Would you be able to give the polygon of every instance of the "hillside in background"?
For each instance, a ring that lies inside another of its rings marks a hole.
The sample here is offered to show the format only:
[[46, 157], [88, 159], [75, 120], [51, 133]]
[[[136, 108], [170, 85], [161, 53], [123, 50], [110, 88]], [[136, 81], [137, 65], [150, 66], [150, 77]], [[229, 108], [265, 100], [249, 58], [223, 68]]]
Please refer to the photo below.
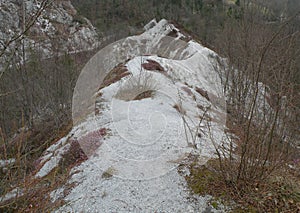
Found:
[[108, 0], [96, 1], [98, 0], [88, 0], [83, 2], [79, 0], [72, 0], [73, 4], [80, 14], [90, 19], [93, 24], [98, 30], [100, 36], [113, 35], [119, 38], [134, 34], [141, 31], [144, 25], [154, 18], [160, 19], [165, 18], [177, 22], [193, 33], [197, 35], [201, 40], [207, 44], [213, 45], [213, 41], [222, 30], [228, 16], [240, 17], [240, 11], [250, 5], [256, 8], [260, 14], [260, 18], [270, 22], [279, 22], [283, 19], [291, 16], [298, 12], [300, 7], [299, 1], [295, 0], [278, 0], [274, 1], [252, 0], [248, 1], [232, 0], [170, 0], [162, 1], [152, 0], [148, 1], [144, 0], [124, 0], [126, 1], [117, 0], [112, 2]]

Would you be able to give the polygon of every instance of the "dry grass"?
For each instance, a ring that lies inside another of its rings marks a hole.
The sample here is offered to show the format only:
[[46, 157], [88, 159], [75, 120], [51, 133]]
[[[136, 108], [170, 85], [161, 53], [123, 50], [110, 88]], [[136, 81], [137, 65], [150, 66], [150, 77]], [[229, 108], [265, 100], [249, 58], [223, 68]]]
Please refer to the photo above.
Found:
[[172, 107], [175, 109], [176, 109], [176, 111], [182, 115], [186, 115], [186, 111], [182, 106], [181, 104], [176, 104]]
[[208, 95], [208, 92], [203, 89], [202, 89], [198, 87], [196, 87], [195, 90], [197, 92], [202, 96], [205, 97], [209, 102], [210, 100], [210, 99]]
[[158, 85], [152, 74], [144, 71], [140, 71], [142, 72], [139, 75], [135, 76], [131, 76], [120, 88], [115, 96], [115, 98], [117, 98], [121, 100], [129, 101], [134, 100], [140, 100], [144, 98], [148, 98], [153, 96], [155, 92], [158, 88]]
[[[230, 116], [227, 122], [227, 126], [228, 128], [226, 132], [229, 138], [229, 143], [227, 146], [223, 143], [217, 147], [222, 156], [220, 160], [224, 171], [231, 180], [235, 182], [248, 182], [250, 183], [254, 181], [258, 182], [262, 181], [274, 172], [276, 173], [276, 170], [280, 170], [299, 158], [299, 150], [291, 143], [283, 142], [280, 136], [275, 132], [271, 142], [263, 140], [265, 136], [263, 129], [256, 125], [251, 125], [247, 136], [246, 126], [235, 123]], [[243, 163], [239, 157], [243, 155], [246, 160]], [[239, 168], [241, 172], [239, 177], [236, 175]], [[232, 157], [223, 155], [226, 151]]]
[[69, 173], [72, 168], [88, 158], [86, 156], [82, 151], [78, 143], [71, 141], [71, 147], [69, 151], [64, 154], [62, 159], [56, 168], [53, 170], [46, 176], [40, 179], [36, 179], [29, 175], [26, 178], [24, 182], [19, 184], [19, 187], [23, 189], [23, 195], [16, 198], [0, 204], [0, 210], [4, 212], [49, 212], [55, 209], [64, 204], [63, 200], [59, 199], [54, 202], [51, 201], [50, 193], [55, 190], [64, 185], [63, 197], [67, 195], [73, 186], [67, 183], [69, 179]]
[[154, 90], [150, 90], [143, 92], [137, 95], [134, 99], [135, 100], [139, 100], [147, 98], [154, 97], [152, 96], [156, 93], [155, 92]]
[[185, 178], [192, 192], [197, 194], [204, 195], [209, 194], [215, 197], [215, 199], [220, 200], [225, 204], [232, 205], [232, 200], [236, 203], [232, 208], [232, 212], [300, 212], [300, 182], [290, 169], [283, 169], [275, 175], [273, 175], [260, 184], [254, 182], [250, 185], [243, 185], [237, 186], [230, 182], [224, 182], [223, 176], [220, 170], [218, 160], [216, 159], [209, 160], [206, 165], [199, 165], [197, 158], [194, 156], [190, 156], [190, 162], [188, 166], [191, 175], [185, 176]]
[[6, 193], [15, 188], [18, 187], [23, 190], [23, 195], [9, 200], [5, 202], [0, 203], [0, 212], [47, 212], [52, 210], [63, 203], [59, 200], [53, 204], [50, 199], [50, 193], [65, 183], [68, 179], [70, 169], [76, 164], [80, 162], [77, 158], [81, 152], [76, 149], [76, 144], [71, 144], [71, 148], [64, 158], [64, 159], [68, 159], [68, 163], [64, 160], [52, 171], [46, 176], [40, 179], [33, 178], [33, 175], [40, 165], [39, 164], [39, 159], [44, 151], [51, 145], [67, 134], [70, 130], [72, 126], [72, 122], [62, 125], [58, 130], [50, 123], [45, 122], [43, 126], [35, 127], [35, 130], [28, 130], [21, 132], [8, 142], [3, 145], [3, 149], [5, 149], [6, 157], [16, 158], [16, 163], [12, 166], [7, 168], [6, 172], [0, 174], [1, 178], [1, 196], [5, 195]]
[[130, 75], [130, 73], [127, 68], [123, 63], [120, 63], [107, 74], [99, 88], [99, 90], [108, 86], [118, 81], [124, 77], [128, 75]]
[[101, 177], [105, 179], [109, 179], [113, 177], [115, 172], [116, 172], [114, 168], [113, 167], [109, 167], [106, 171], [104, 171]]

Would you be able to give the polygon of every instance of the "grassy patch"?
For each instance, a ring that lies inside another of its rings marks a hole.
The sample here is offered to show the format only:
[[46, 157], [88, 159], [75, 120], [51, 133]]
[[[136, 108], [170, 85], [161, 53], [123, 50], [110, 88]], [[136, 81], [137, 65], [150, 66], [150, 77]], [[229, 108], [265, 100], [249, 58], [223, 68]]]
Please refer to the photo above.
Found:
[[144, 98], [154, 97], [153, 96], [155, 92], [158, 88], [158, 84], [157, 82], [151, 73], [148, 73], [144, 71], [142, 71], [139, 75], [133, 76], [130, 77], [127, 81], [123, 83], [115, 96], [115, 98], [126, 101], [136, 100], [140, 100]]
[[[216, 190], [216, 189], [225, 187], [220, 175], [217, 172], [213, 167], [206, 165], [198, 165], [198, 162], [196, 158], [193, 158], [192, 163], [187, 167], [189, 167], [190, 175], [185, 177], [186, 180], [190, 188], [193, 193], [203, 195], [210, 194], [214, 196], [221, 197], [223, 193], [219, 193], [220, 190]], [[211, 160], [210, 159], [209, 164], [217, 163], [215, 161]]]
[[237, 186], [232, 183], [225, 180], [219, 169], [217, 160], [213, 159], [209, 160], [206, 165], [199, 165], [197, 159], [194, 157], [188, 167], [191, 174], [185, 177], [189, 187], [194, 194], [205, 195], [209, 194], [215, 197], [216, 201], [212, 201], [211, 205], [214, 207], [218, 207], [219, 200], [228, 205], [233, 201], [235, 204], [233, 205], [232, 212], [300, 212], [300, 188], [299, 179], [289, 170], [283, 170], [275, 175], [275, 174], [266, 179], [265, 181], [258, 185], [254, 182], [251, 184]]
[[149, 91], [145, 91], [137, 95], [133, 100], [139, 100], [147, 98], [149, 98], [153, 97], [153, 96], [155, 93], [155, 91], [151, 90], [147, 90]]
[[46, 176], [40, 179], [34, 179], [28, 176], [20, 186], [23, 190], [23, 195], [16, 198], [0, 204], [0, 212], [50, 212], [56, 209], [64, 204], [64, 200], [59, 199], [54, 202], [52, 202], [51, 198], [50, 193], [55, 190], [62, 186], [65, 186], [64, 191], [64, 197], [72, 186], [67, 184], [67, 182], [69, 179], [69, 173], [72, 167], [62, 167], [62, 163], [54, 169]]

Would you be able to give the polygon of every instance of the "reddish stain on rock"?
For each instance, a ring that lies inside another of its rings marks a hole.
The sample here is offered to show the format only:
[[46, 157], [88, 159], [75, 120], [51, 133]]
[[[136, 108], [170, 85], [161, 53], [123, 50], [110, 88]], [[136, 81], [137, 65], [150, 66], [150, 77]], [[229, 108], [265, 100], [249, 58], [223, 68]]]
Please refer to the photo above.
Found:
[[156, 71], [165, 72], [164, 68], [157, 62], [153, 60], [149, 59], [147, 59], [147, 63], [143, 63], [142, 66], [145, 70]]
[[104, 136], [106, 136], [108, 131], [106, 128], [102, 128], [95, 131], [89, 133], [82, 137], [78, 139], [78, 143], [79, 143], [82, 149], [87, 156], [92, 156], [90, 155], [94, 154], [95, 150], [101, 146], [103, 142]]

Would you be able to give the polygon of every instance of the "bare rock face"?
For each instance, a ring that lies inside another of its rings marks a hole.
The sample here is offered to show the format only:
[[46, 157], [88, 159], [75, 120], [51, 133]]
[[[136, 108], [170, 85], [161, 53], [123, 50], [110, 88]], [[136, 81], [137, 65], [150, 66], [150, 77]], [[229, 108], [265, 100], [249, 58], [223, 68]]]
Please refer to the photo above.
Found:
[[[22, 33], [24, 29], [24, 26], [28, 26], [34, 19], [34, 23], [24, 35], [24, 41], [26, 49], [33, 49], [37, 50], [46, 57], [50, 57], [58, 53], [59, 54], [67, 52], [74, 52], [91, 49], [97, 44], [97, 34], [95, 29], [92, 25], [89, 20], [79, 15], [69, 0], [57, 0], [48, 5], [37, 17], [37, 15], [43, 6], [42, 0], [25, 0], [24, 2], [19, 0], [0, 0], [0, 44], [1, 42], [0, 51], [1, 53], [9, 41], [10, 41]], [[6, 50], [6, 53], [10, 53], [20, 45], [16, 42], [12, 42]]]

